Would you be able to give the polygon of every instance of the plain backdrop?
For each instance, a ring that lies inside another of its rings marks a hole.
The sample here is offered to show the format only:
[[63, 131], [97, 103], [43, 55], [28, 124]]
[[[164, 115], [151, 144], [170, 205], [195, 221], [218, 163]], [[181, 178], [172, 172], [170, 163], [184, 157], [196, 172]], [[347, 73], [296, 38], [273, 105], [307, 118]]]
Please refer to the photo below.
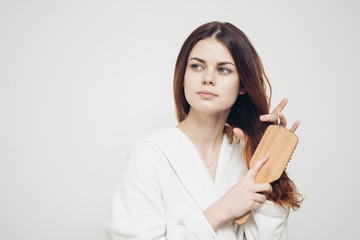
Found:
[[130, 1], [108, 0], [14, 1], [0, 0], [0, 240], [80, 240], [106, 240], [104, 225], [110, 220], [112, 194], [130, 146], [143, 135], [160, 127], [176, 125], [172, 88], [174, 65], [181, 45], [190, 32], [203, 23], [214, 20], [231, 22], [245, 32], [259, 53], [273, 88], [272, 108], [285, 96], [290, 100], [284, 112], [290, 124], [299, 118], [301, 125], [297, 132], [300, 141], [287, 171], [305, 197], [301, 210], [291, 213], [288, 226], [290, 239], [356, 239], [358, 235], [359, 200], [359, 109], [360, 3], [356, 1], [309, 1], [264, 0], [250, 1]]

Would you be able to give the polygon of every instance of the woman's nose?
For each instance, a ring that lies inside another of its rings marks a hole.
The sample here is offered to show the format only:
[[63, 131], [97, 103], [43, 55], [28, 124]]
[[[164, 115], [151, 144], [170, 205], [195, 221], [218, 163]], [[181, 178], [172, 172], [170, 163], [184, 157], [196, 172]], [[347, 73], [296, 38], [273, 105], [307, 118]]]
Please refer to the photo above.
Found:
[[213, 75], [214, 74], [210, 72], [212, 71], [208, 71], [204, 77], [202, 83], [204, 85], [209, 85], [207, 84], [214, 85], [215, 85], [215, 80]]

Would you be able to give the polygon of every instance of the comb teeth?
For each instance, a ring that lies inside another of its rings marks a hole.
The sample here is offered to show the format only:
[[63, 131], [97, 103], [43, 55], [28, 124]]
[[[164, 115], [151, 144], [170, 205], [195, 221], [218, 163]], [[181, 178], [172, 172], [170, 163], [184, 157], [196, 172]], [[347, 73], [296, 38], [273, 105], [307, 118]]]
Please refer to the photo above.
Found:
[[288, 165], [292, 158], [296, 149], [296, 147], [295, 147], [286, 165], [285, 170], [288, 166]]

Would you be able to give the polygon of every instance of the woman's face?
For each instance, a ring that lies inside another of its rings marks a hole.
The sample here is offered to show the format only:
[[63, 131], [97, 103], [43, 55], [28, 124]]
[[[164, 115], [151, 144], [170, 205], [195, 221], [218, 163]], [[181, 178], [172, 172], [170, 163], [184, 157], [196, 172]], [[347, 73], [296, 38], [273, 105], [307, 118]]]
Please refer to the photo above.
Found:
[[213, 114], [222, 113], [228, 114], [239, 93], [240, 85], [238, 73], [237, 73], [234, 60], [229, 51], [222, 42], [212, 38], [208, 38], [200, 41], [194, 46], [189, 55], [184, 78], [184, 90], [186, 99], [190, 105], [190, 111], [195, 110], [201, 112]]

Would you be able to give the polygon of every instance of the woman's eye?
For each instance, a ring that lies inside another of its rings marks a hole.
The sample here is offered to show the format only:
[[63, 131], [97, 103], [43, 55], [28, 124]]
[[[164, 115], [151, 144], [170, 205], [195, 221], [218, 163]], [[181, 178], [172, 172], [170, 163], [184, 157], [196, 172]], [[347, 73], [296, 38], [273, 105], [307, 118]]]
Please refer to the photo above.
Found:
[[219, 68], [219, 72], [226, 74], [232, 73], [231, 72], [231, 70], [226, 68]]
[[201, 65], [197, 64], [192, 64], [191, 67], [192, 69], [197, 70], [202, 70], [203, 68]]

